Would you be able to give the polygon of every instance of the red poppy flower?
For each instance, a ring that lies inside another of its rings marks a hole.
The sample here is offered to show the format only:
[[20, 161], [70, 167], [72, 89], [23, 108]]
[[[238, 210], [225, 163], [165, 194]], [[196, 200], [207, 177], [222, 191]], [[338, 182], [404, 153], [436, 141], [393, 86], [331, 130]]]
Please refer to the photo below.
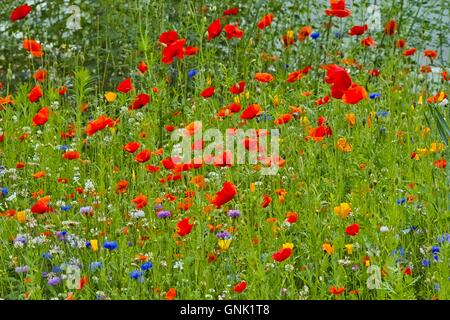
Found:
[[287, 82], [291, 83], [295, 82], [299, 80], [303, 77], [303, 73], [302, 70], [299, 70], [292, 72], [288, 75]]
[[146, 63], [144, 63], [146, 62], [142, 60], [139, 64], [138, 66], [138, 70], [142, 73], [144, 74], [148, 71], [148, 67]]
[[135, 204], [136, 208], [137, 209], [141, 209], [145, 207], [147, 205], [148, 201], [147, 197], [144, 195], [140, 194], [140, 195], [131, 200], [131, 202]]
[[237, 193], [235, 186], [230, 182], [225, 182], [223, 185], [222, 189], [218, 192], [217, 192], [215, 196], [210, 202], [218, 208], [219, 208], [234, 198], [234, 197]]
[[226, 32], [226, 37], [227, 39], [231, 39], [234, 37], [235, 37], [239, 39], [243, 38], [244, 32], [235, 25], [233, 24], [229, 24], [224, 27], [225, 34]]
[[45, 70], [40, 69], [38, 70], [34, 73], [33, 78], [39, 82], [43, 82], [47, 76], [47, 71]]
[[176, 290], [173, 288], [169, 288], [168, 292], [166, 294], [165, 299], [168, 300], [172, 300], [176, 298]]
[[244, 280], [240, 282], [233, 287], [233, 291], [237, 293], [241, 293], [246, 289], [247, 285], [246, 280], [245, 282]]
[[412, 48], [405, 50], [402, 54], [405, 56], [410, 56], [414, 54], [417, 50], [416, 48]]
[[347, 104], [355, 104], [364, 99], [368, 97], [368, 95], [364, 87], [361, 86], [355, 83], [353, 83], [344, 93], [342, 97], [342, 101]]
[[205, 99], [210, 97], [214, 95], [215, 89], [214, 87], [209, 87], [205, 89], [199, 94], [204, 98], [205, 98]]
[[222, 31], [222, 27], [221, 22], [219, 17], [218, 19], [214, 20], [209, 26], [207, 30], [208, 34], [208, 41], [210, 41], [220, 35], [221, 31]]
[[48, 196], [40, 199], [32, 206], [31, 211], [32, 213], [41, 214], [53, 211], [53, 208], [49, 207], [50, 197]]
[[199, 50], [197, 47], [190, 46], [186, 46], [188, 47], [183, 48], [183, 52], [185, 56], [186, 55], [189, 56], [197, 54]]
[[400, 39], [396, 41], [396, 47], [401, 48], [405, 47], [406, 43], [406, 40], [404, 39]]
[[140, 93], [135, 99], [133, 103], [128, 109], [130, 110], [134, 110], [142, 108], [150, 102], [150, 96], [144, 93]]
[[238, 94], [242, 93], [245, 89], [245, 85], [246, 85], [245, 81], [239, 81], [239, 82], [231, 86], [229, 90], [232, 94]]
[[23, 44], [23, 48], [32, 54], [33, 57], [42, 57], [43, 55], [42, 47], [36, 40], [28, 39], [24, 39]]
[[189, 223], [190, 218], [185, 218], [183, 219], [177, 223], [176, 231], [177, 229], [177, 234], [183, 237], [190, 233], [191, 232], [194, 225]]
[[341, 18], [345, 18], [351, 14], [351, 11], [345, 8], [345, 0], [330, 0], [330, 7], [332, 8], [325, 10], [325, 14], [328, 16], [332, 16]]
[[358, 26], [358, 25], [352, 27], [348, 32], [349, 35], [354, 36], [358, 36], [364, 34], [368, 29], [368, 25], [366, 24], [362, 26]]
[[370, 36], [366, 38], [361, 40], [361, 44], [365, 46], [366, 47], [376, 47], [376, 44], [374, 39], [372, 39], [374, 38]]
[[32, 121], [34, 126], [40, 126], [45, 124], [48, 120], [49, 115], [49, 111], [48, 107], [44, 107], [39, 110], [33, 118]]
[[131, 78], [126, 78], [128, 79], [123, 80], [118, 86], [116, 90], [119, 92], [123, 93], [127, 93], [133, 89], [132, 82], [131, 83]]
[[258, 22], [257, 27], [261, 30], [262, 30], [267, 27], [272, 23], [274, 17], [271, 13], [266, 15]]
[[257, 104], [251, 104], [244, 110], [240, 117], [242, 119], [243, 119], [247, 120], [252, 119], [258, 115], [261, 111], [261, 107]]
[[80, 158], [80, 153], [76, 151], [68, 151], [63, 154], [63, 158], [68, 160], [72, 160]]
[[32, 88], [28, 95], [28, 97], [29, 101], [33, 103], [39, 101], [42, 96], [42, 92], [40, 87], [41, 86], [37, 85], [36, 86]]
[[290, 114], [284, 114], [280, 116], [274, 121], [274, 124], [279, 125], [288, 123], [292, 118], [292, 115]]
[[61, 96], [66, 94], [68, 90], [66, 86], [62, 85], [58, 92], [59, 95]]
[[235, 8], [226, 9], [223, 14], [223, 15], [227, 16], [225, 15], [237, 15], [239, 10], [238, 8], [234, 7]]
[[128, 185], [128, 181], [126, 180], [121, 180], [116, 183], [116, 193], [120, 194], [121, 193], [125, 193], [127, 189]]
[[280, 262], [281, 262], [287, 259], [292, 255], [293, 251], [293, 249], [289, 247], [282, 247], [282, 248], [272, 255], [272, 257], [275, 261]]
[[135, 158], [135, 161], [141, 163], [143, 163], [149, 160], [151, 155], [149, 149], [144, 149], [146, 150], [142, 150]]
[[285, 221], [291, 224], [292, 224], [298, 221], [298, 213], [296, 212], [288, 212], [287, 215], [287, 217]]
[[172, 30], [161, 33], [159, 40], [159, 41], [164, 44], [169, 45], [173, 43], [179, 39], [179, 36], [177, 32], [173, 30]]
[[264, 194], [263, 197], [262, 207], [265, 208], [269, 206], [272, 201], [272, 198], [268, 195]]
[[161, 164], [166, 168], [164, 169], [170, 170], [174, 168], [175, 167], [175, 163], [173, 159], [171, 158], [173, 157], [171, 157], [161, 160]]
[[162, 51], [162, 62], [166, 64], [170, 64], [172, 63], [174, 58], [177, 57], [181, 60], [183, 59], [184, 55], [184, 47], [186, 40], [184, 39], [179, 39], [167, 45]]
[[259, 81], [260, 82], [265, 82], [263, 83], [269, 82], [273, 80], [274, 80], [274, 76], [268, 73], [255, 73], [255, 80]]
[[86, 127], [86, 133], [88, 136], [92, 136], [94, 134], [98, 131], [102, 130], [106, 127], [110, 127], [110, 128], [114, 126], [114, 121], [110, 118], [106, 117], [106, 115], [103, 115], [98, 118], [88, 123]]
[[147, 165], [146, 168], [146, 170], [152, 173], [160, 171], [160, 167], [159, 166]]
[[316, 105], [320, 106], [321, 105], [328, 103], [331, 101], [330, 97], [327, 95], [322, 98], [320, 98], [315, 101]]
[[434, 162], [434, 166], [437, 168], [445, 169], [447, 165], [447, 164], [446, 160], [442, 158], [443, 159], [439, 159], [435, 161]]
[[345, 69], [340, 67], [334, 64], [327, 67], [327, 76], [324, 81], [330, 84], [333, 84], [331, 90], [332, 90], [331, 94], [333, 98], [341, 99], [343, 95], [345, 90], [351, 86], [352, 81], [349, 75]]
[[129, 142], [123, 147], [123, 151], [124, 150], [129, 153], [133, 153], [137, 151], [141, 145], [140, 143], [136, 142]]
[[20, 20], [26, 17], [32, 10], [32, 9], [29, 5], [25, 4], [19, 6], [12, 11], [10, 16], [10, 20], [13, 22]]
[[329, 290], [330, 293], [334, 295], [340, 295], [345, 292], [345, 288], [343, 287], [335, 288], [337, 287], [331, 287]]
[[226, 108], [231, 111], [229, 112], [235, 113], [240, 112], [241, 108], [241, 105], [238, 103], [233, 103], [231, 104], [226, 107]]
[[424, 51], [424, 56], [428, 57], [428, 59], [429, 57], [431, 61], [432, 60], [436, 58], [438, 54], [436, 51], [432, 50], [428, 50], [430, 49]]
[[353, 224], [346, 227], [345, 231], [347, 235], [352, 236], [356, 236], [359, 232], [359, 224]]
[[397, 23], [392, 19], [387, 23], [386, 24], [384, 28], [384, 33], [389, 36], [390, 36], [394, 35], [397, 29]]

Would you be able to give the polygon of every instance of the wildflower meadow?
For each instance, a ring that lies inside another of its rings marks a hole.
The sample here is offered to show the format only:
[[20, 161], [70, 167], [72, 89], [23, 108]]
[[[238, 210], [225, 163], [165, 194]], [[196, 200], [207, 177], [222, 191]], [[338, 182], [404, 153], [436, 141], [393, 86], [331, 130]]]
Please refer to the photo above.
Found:
[[400, 300], [445, 300], [450, 298], [450, 178], [447, 163], [449, 159], [449, 0], [344, 1], [264, 0], [116, 0], [5, 0], [0, 2], [0, 298], [8, 300]]

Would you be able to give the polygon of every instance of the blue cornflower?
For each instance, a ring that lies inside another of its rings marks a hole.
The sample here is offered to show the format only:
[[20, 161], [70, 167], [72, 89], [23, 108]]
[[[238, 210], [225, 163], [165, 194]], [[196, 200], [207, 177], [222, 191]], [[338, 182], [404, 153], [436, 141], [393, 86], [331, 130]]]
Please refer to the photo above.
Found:
[[3, 196], [7, 196], [9, 192], [8, 189], [9, 188], [3, 187], [0, 189], [1, 191], [1, 195]]
[[65, 238], [68, 234], [68, 232], [64, 230], [62, 231], [60, 231], [56, 232], [56, 235], [58, 239], [62, 241], [66, 239]]
[[52, 254], [49, 252], [44, 253], [42, 254], [42, 258], [49, 260], [52, 259]]
[[312, 33], [311, 33], [310, 37], [315, 40], [316, 39], [320, 37], [320, 33], [316, 31]]
[[90, 265], [90, 270], [93, 271], [101, 267], [102, 265], [102, 263], [100, 262], [94, 261], [96, 262], [91, 262]]
[[61, 145], [60, 147], [59, 145], [59, 150], [64, 151], [68, 151], [66, 150], [70, 149], [70, 146], [66, 145]]
[[432, 249], [432, 253], [440, 253], [440, 247], [438, 246], [433, 246]]
[[374, 99], [379, 98], [381, 97], [381, 93], [370, 93], [369, 96], [370, 99]]
[[439, 255], [438, 254], [434, 254], [433, 257], [434, 261], [438, 262], [439, 260]]
[[61, 205], [61, 210], [66, 211], [70, 210], [72, 207], [71, 205], [63, 205], [62, 207]]
[[422, 262], [422, 266], [425, 267], [429, 267], [431, 265], [431, 261], [427, 259], [423, 259]]
[[381, 110], [377, 112], [377, 116], [380, 117], [387, 117], [389, 114], [389, 112], [384, 110]]
[[103, 248], [110, 250], [114, 250], [117, 249], [118, 245], [116, 241], [107, 241], [103, 244]]
[[402, 199], [397, 199], [396, 201], [397, 205], [401, 205], [406, 203], [406, 198], [400, 198]]
[[52, 268], [52, 272], [54, 273], [58, 273], [62, 272], [62, 270], [59, 266], [55, 266]]
[[138, 270], [135, 270], [130, 273], [130, 278], [137, 280], [138, 280], [142, 277], [143, 279], [143, 275], [142, 271]]
[[146, 262], [141, 265], [141, 270], [145, 271], [149, 270], [153, 268], [153, 264], [150, 262]]
[[198, 74], [198, 71], [196, 69], [192, 69], [188, 71], [188, 76], [189, 78], [193, 78], [194, 76]]
[[435, 291], [439, 291], [440, 289], [440, 288], [439, 284], [435, 283], [437, 284], [434, 284], [434, 287]]

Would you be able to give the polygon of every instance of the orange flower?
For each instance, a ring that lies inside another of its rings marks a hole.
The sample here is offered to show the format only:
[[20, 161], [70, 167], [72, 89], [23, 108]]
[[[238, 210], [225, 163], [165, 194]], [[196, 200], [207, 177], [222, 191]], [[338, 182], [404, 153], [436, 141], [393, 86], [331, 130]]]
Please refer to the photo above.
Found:
[[256, 73], [255, 76], [255, 80], [256, 80], [260, 82], [264, 82], [265, 83], [270, 82], [275, 79], [274, 78], [273, 75], [272, 75], [268, 73]]
[[370, 36], [369, 36], [366, 38], [361, 40], [361, 44], [367, 47], [376, 47], [376, 44], [374, 38]]
[[176, 298], [177, 294], [175, 289], [173, 288], [169, 288], [168, 292], [166, 294], [165, 299], [168, 300], [174, 300]]
[[335, 288], [337, 287], [331, 287], [329, 290], [330, 293], [334, 295], [340, 295], [345, 292], [345, 288], [343, 287]]
[[313, 31], [311, 26], [305, 26], [301, 28], [298, 34], [298, 40], [301, 41], [305, 40], [307, 38], [311, 35], [312, 31]]
[[147, 196], [140, 194], [140, 195], [130, 201], [133, 202], [135, 204], [137, 209], [141, 209], [145, 207], [147, 205], [148, 201]]
[[352, 147], [351, 144], [348, 143], [345, 138], [339, 138], [337, 143], [337, 147], [340, 151], [345, 152], [350, 152], [352, 151]]
[[430, 49], [424, 51], [424, 56], [428, 57], [428, 59], [429, 57], [431, 61], [432, 60], [436, 58], [438, 54], [436, 51], [432, 50], [428, 50]]
[[386, 24], [384, 28], [384, 33], [390, 36], [394, 35], [397, 29], [397, 23], [392, 19], [387, 23]]
[[361, 86], [355, 83], [353, 83], [344, 93], [342, 97], [342, 101], [347, 104], [355, 104], [364, 99], [368, 97], [368, 95], [364, 87]]

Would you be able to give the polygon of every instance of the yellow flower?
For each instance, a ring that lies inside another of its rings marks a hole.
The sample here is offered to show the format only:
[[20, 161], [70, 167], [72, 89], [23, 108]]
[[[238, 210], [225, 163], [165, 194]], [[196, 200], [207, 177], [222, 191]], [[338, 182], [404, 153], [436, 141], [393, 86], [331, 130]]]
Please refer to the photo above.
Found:
[[210, 78], [208, 75], [207, 80], [208, 81], [206, 81], [208, 86], [210, 86], [212, 82], [211, 76]]
[[352, 147], [350, 143], [347, 142], [345, 138], [339, 138], [337, 144], [337, 149], [343, 152], [350, 152], [352, 151]]
[[250, 185], [250, 192], [254, 192], [256, 188], [256, 185], [253, 181]]
[[347, 218], [350, 213], [351, 213], [352, 209], [349, 204], [344, 202], [345, 203], [342, 203], [338, 206], [334, 208], [334, 212], [342, 218]]
[[423, 96], [419, 96], [418, 101], [418, 105], [423, 105]]
[[417, 151], [417, 153], [423, 155], [421, 156], [425, 156], [427, 154], [428, 150], [425, 148], [418, 148]]
[[18, 222], [22, 224], [26, 222], [26, 212], [24, 211], [19, 211], [16, 216], [18, 221]]
[[347, 251], [347, 254], [351, 255], [353, 252], [353, 245], [351, 244], [346, 244], [345, 247]]
[[334, 253], [334, 249], [332, 245], [328, 243], [324, 243], [322, 246], [322, 248], [328, 255], [332, 255]]
[[345, 115], [345, 118], [348, 124], [352, 127], [355, 125], [356, 121], [356, 117], [354, 113], [349, 113]]
[[438, 100], [439, 102], [443, 101], [443, 100], [445, 97], [445, 93], [444, 92], [440, 92], [440, 96], [439, 94]]
[[117, 94], [113, 92], [108, 92], [104, 95], [106, 100], [110, 103], [114, 102], [116, 100], [117, 96]]
[[442, 143], [431, 143], [430, 148], [430, 152], [435, 153], [443, 151], [445, 149], [445, 145]]
[[247, 90], [245, 93], [245, 98], [248, 100], [250, 96], [250, 92]]
[[90, 243], [91, 243], [91, 247], [94, 252], [98, 251], [98, 240], [91, 240]]
[[282, 246], [283, 249], [287, 249], [288, 248], [293, 249], [294, 246], [293, 243], [284, 243]]
[[239, 96], [235, 96], [234, 99], [234, 103], [239, 104], [240, 102]]
[[231, 239], [220, 239], [218, 242], [218, 246], [219, 246], [221, 250], [228, 250], [228, 247], [229, 249], [231, 243]]

